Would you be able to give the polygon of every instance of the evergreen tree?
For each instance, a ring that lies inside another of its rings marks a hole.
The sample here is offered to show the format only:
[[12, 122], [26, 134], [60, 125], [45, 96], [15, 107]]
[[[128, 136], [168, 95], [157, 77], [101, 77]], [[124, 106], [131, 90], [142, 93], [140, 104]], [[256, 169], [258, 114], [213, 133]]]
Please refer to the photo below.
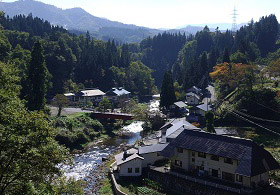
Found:
[[34, 45], [31, 55], [31, 60], [28, 77], [29, 85], [28, 101], [27, 105], [28, 109], [32, 111], [37, 110], [41, 110], [45, 108], [46, 98], [45, 98], [47, 90], [47, 79], [48, 71], [46, 67], [44, 58], [43, 53], [43, 49], [41, 44], [38, 40]]
[[164, 76], [163, 78], [161, 90], [160, 99], [160, 107], [170, 108], [168, 107], [173, 104], [176, 100], [175, 92], [173, 82], [172, 75], [170, 71], [167, 71]]
[[225, 48], [223, 56], [223, 62], [225, 62], [230, 63], [230, 59], [229, 52], [227, 48]]

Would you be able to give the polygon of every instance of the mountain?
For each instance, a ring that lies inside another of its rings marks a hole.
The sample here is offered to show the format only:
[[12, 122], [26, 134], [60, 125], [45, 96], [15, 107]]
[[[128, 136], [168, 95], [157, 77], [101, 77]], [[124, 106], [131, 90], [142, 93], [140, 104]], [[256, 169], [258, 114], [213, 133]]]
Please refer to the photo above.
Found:
[[128, 24], [124, 24], [120, 22], [111, 21], [106, 19], [97, 17], [90, 14], [81, 8], [63, 9], [37, 1], [33, 0], [20, 0], [15, 2], [10, 3], [4, 2], [0, 2], [0, 10], [4, 11], [8, 15], [12, 17], [20, 14], [27, 15], [31, 13], [33, 15], [48, 21], [52, 24], [62, 26], [67, 29], [73, 32], [84, 33], [88, 31], [97, 38], [105, 40], [112, 39], [122, 42], [139, 42], [148, 36], [152, 36], [161, 32], [161, 30], [151, 29], [134, 25]]
[[[228, 23], [216, 23], [208, 24], [204, 23], [206, 24], [201, 24], [187, 25], [183, 27], [178, 27], [178, 30], [182, 30], [192, 34], [194, 34], [199, 31], [203, 30], [203, 28], [207, 25], [210, 30], [211, 31], [215, 31], [216, 28], [219, 27], [219, 30], [222, 31], [222, 32], [227, 30], [227, 29], [231, 30], [232, 28], [232, 24]], [[237, 29], [239, 29], [243, 26], [247, 24], [246, 23], [242, 23], [237, 25]]]

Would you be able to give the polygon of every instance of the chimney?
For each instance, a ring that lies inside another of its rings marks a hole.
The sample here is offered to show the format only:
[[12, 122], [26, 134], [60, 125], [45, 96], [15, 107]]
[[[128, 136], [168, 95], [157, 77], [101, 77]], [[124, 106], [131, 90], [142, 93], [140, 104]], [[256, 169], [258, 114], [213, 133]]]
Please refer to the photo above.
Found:
[[123, 160], [124, 160], [128, 157], [127, 152], [127, 150], [124, 150], [123, 155]]

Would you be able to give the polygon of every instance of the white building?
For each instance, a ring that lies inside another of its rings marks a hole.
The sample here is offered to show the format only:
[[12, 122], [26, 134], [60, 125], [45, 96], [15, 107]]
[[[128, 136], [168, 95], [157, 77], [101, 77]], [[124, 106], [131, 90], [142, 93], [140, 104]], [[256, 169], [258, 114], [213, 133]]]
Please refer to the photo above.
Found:
[[143, 162], [142, 163], [142, 167], [148, 167], [150, 165], [154, 165], [155, 162], [165, 159], [165, 157], [161, 156], [160, 153], [168, 144], [153, 144], [155, 145], [145, 146], [140, 146], [138, 150], [139, 150], [139, 155], [144, 158]]
[[135, 152], [135, 149], [131, 150], [133, 151], [126, 151], [119, 154], [115, 155], [116, 164], [117, 166], [117, 170], [119, 174], [119, 176], [133, 176], [133, 177], [142, 175], [142, 160], [143, 162], [144, 158], [133, 152]]
[[78, 93], [77, 94], [78, 99], [79, 97], [79, 102], [85, 104], [89, 103], [90, 102], [94, 103], [98, 103], [104, 98], [105, 94], [104, 92], [98, 89], [92, 89], [90, 90], [85, 90], [81, 91]]
[[200, 102], [200, 96], [192, 92], [190, 92], [186, 94], [186, 101], [188, 105], [198, 105]]

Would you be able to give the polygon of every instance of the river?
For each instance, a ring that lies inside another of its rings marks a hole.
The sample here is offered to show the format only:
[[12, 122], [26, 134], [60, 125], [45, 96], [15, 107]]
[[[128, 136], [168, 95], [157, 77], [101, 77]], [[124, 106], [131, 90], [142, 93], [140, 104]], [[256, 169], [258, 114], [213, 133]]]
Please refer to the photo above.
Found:
[[87, 186], [83, 189], [85, 194], [92, 194], [91, 192], [94, 187], [96, 183], [97, 177], [103, 177], [103, 176], [95, 174], [97, 169], [102, 163], [102, 158], [106, 158], [111, 154], [118, 150], [121, 144], [133, 144], [141, 138], [140, 133], [143, 129], [142, 126], [143, 122], [139, 121], [131, 123], [123, 129], [130, 133], [130, 137], [125, 139], [119, 138], [110, 138], [95, 146], [91, 148], [88, 152], [81, 154], [74, 154], [74, 162], [72, 166], [63, 164], [59, 167], [64, 170], [64, 175], [68, 178], [72, 177], [77, 180], [83, 180], [87, 182]]
[[[102, 163], [102, 158], [105, 158], [119, 149], [120, 145], [125, 144], [134, 144], [137, 140], [141, 139], [140, 133], [143, 129], [142, 126], [144, 123], [140, 121], [136, 121], [127, 126], [123, 127], [125, 131], [129, 132], [129, 137], [125, 139], [121, 138], [110, 138], [102, 142], [91, 148], [87, 152], [80, 154], [74, 154], [74, 162], [72, 166], [63, 164], [59, 165], [62, 170], [64, 171], [64, 175], [68, 178], [72, 177], [77, 180], [83, 180], [87, 182], [87, 186], [84, 189], [84, 194], [93, 194], [91, 189], [94, 189], [96, 182], [99, 178], [97, 177], [104, 177], [95, 172]], [[159, 111], [159, 100], [154, 100], [149, 103], [149, 109], [151, 112], [155, 112]]]

